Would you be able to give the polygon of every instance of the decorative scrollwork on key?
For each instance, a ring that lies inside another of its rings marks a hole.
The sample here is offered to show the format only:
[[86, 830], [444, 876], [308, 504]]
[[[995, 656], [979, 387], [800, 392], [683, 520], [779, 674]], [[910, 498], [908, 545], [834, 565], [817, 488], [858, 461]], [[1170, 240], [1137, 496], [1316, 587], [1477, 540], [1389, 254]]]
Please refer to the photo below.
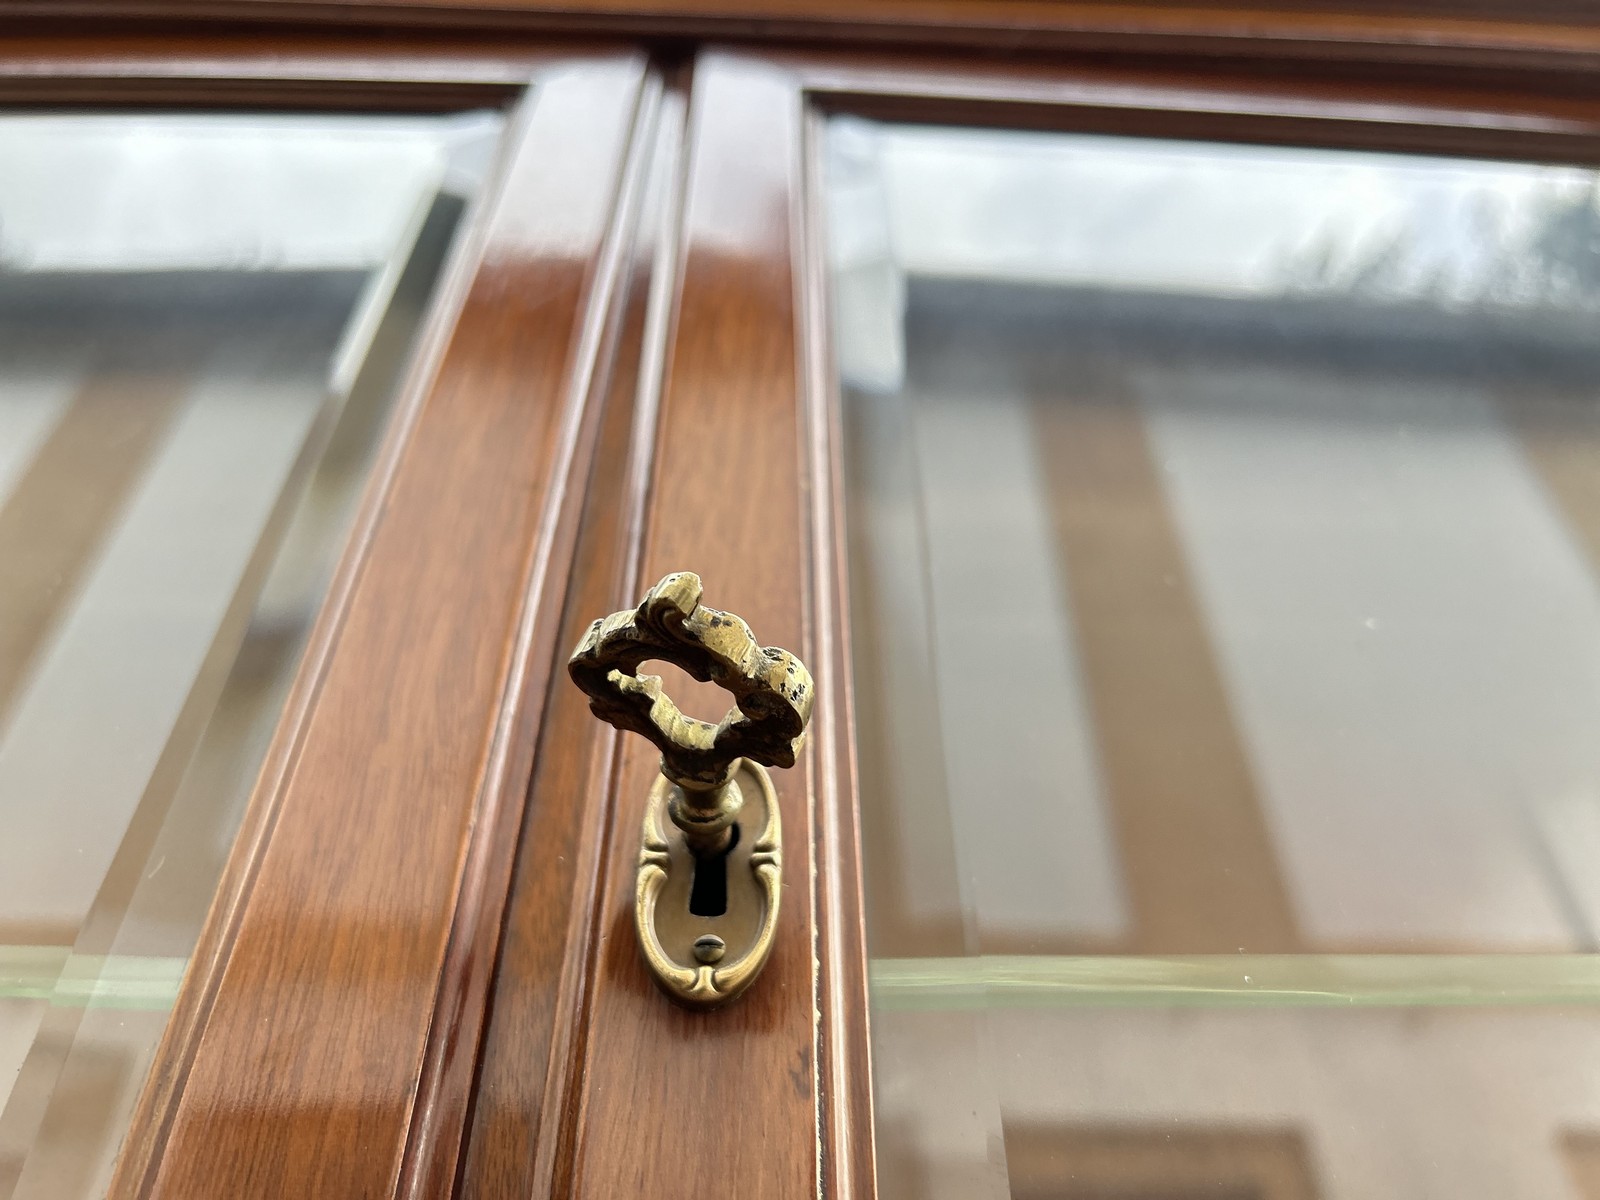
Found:
[[[799, 752], [814, 703], [814, 684], [804, 665], [786, 650], [759, 645], [743, 618], [701, 605], [702, 583], [697, 575], [684, 571], [667, 576], [648, 592], [638, 607], [594, 621], [569, 661], [569, 672], [599, 719], [647, 737], [661, 752], [661, 778], [649, 798], [641, 838], [635, 917], [644, 957], [658, 983], [682, 1003], [705, 1008], [725, 1002], [749, 984], [765, 964], [775, 932], [782, 863], [778, 801], [765, 767], [791, 767]], [[731, 694], [734, 704], [716, 724], [686, 716], [664, 691], [661, 678], [637, 670], [650, 660], [672, 662], [697, 680], [714, 682]], [[679, 876], [703, 870], [728, 872], [726, 914], [689, 913], [687, 884], [673, 885], [674, 869]], [[748, 792], [757, 808], [746, 845], [738, 846], [738, 828]], [[660, 818], [663, 811], [681, 833], [681, 851], [670, 839]], [[735, 954], [722, 934], [735, 932], [747, 944]], [[733, 878], [740, 871], [749, 876], [742, 887]]]
[[[686, 792], [688, 807], [708, 810], [683, 829], [692, 838], [724, 836], [736, 813], [712, 812], [741, 757], [769, 767], [792, 767], [814, 704], [814, 686], [808, 670], [786, 650], [760, 646], [743, 618], [700, 605], [703, 584], [696, 573], [682, 572], [667, 576], [648, 592], [638, 609], [616, 613], [593, 623], [568, 664], [573, 681], [590, 697], [590, 708], [601, 720], [648, 737], [662, 752], [662, 774]], [[715, 725], [685, 715], [664, 691], [659, 676], [637, 674], [637, 668], [649, 659], [671, 662], [698, 680], [713, 682], [731, 693], [735, 705]], [[706, 850], [722, 848], [705, 842]]]

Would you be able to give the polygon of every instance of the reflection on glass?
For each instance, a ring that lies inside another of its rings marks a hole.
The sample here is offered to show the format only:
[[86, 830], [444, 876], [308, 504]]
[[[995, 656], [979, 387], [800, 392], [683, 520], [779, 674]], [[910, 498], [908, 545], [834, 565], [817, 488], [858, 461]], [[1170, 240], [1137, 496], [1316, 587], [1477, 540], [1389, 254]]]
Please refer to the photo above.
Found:
[[0, 408], [0, 1196], [49, 1199], [100, 1195], [350, 521], [431, 287], [500, 128], [495, 114], [443, 118], [358, 118], [197, 115], [0, 117]]
[[852, 619], [883, 1194], [893, 1197], [1571, 1197], [1600, 1174], [1600, 1074], [1586, 1066], [1600, 1032], [1600, 740], [1600, 209], [1590, 170], [1362, 154], [888, 126], [838, 119], [829, 127], [827, 180], [837, 349], [843, 378]]

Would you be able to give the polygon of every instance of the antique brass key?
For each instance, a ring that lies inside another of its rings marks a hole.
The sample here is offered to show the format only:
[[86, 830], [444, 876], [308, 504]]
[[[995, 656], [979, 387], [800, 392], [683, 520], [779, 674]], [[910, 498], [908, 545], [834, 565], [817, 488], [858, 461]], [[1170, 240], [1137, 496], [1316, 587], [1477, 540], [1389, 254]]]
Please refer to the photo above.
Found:
[[[760, 646], [742, 618], [700, 605], [701, 579], [685, 571], [667, 576], [648, 592], [639, 607], [595, 621], [569, 661], [569, 672], [600, 719], [649, 738], [661, 751], [661, 772], [645, 805], [635, 890], [635, 925], [644, 959], [657, 981], [676, 1001], [705, 1009], [725, 1003], [747, 988], [764, 966], [772, 948], [781, 895], [782, 847], [780, 812], [767, 766], [791, 767], [801, 746], [814, 702], [813, 681], [803, 664], [786, 650]], [[651, 659], [671, 662], [699, 680], [714, 682], [732, 694], [735, 705], [716, 725], [686, 716], [663, 690], [660, 677], [638, 674], [639, 665]]]

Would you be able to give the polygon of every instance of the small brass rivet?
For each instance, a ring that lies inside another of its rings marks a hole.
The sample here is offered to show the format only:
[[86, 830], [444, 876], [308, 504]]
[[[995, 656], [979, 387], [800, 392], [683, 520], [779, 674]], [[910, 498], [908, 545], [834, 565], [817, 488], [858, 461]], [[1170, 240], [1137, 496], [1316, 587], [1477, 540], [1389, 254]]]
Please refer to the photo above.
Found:
[[706, 934], [696, 939], [693, 945], [693, 952], [696, 959], [703, 964], [710, 965], [719, 962], [724, 956], [726, 947], [722, 938], [714, 934]]

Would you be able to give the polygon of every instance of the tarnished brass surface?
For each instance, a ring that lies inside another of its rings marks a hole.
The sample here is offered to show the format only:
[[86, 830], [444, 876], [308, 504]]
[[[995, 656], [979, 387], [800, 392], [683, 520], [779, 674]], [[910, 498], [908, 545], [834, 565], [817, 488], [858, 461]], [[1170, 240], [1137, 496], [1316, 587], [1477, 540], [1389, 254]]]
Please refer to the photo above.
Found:
[[711, 1008], [728, 1001], [750, 984], [763, 968], [772, 948], [778, 915], [782, 868], [781, 827], [776, 795], [766, 769], [747, 760], [735, 767], [747, 799], [740, 824], [751, 831], [726, 855], [727, 909], [720, 917], [700, 917], [690, 912], [689, 897], [698, 863], [683, 837], [669, 837], [664, 817], [672, 785], [663, 776], [651, 791], [643, 823], [635, 897], [635, 927], [644, 957], [656, 979], [675, 998], [689, 1006]]
[[[765, 766], [792, 767], [814, 705], [813, 679], [797, 658], [783, 649], [760, 646], [742, 618], [702, 606], [700, 577], [686, 572], [667, 576], [649, 591], [638, 608], [594, 621], [569, 662], [569, 671], [601, 720], [646, 736], [662, 751], [661, 776], [651, 793], [643, 822], [634, 918], [643, 954], [658, 982], [676, 999], [694, 1007], [713, 1007], [734, 997], [756, 977], [770, 954], [781, 884], [781, 829], [776, 796]], [[649, 660], [672, 662], [698, 680], [714, 682], [731, 693], [736, 703], [716, 725], [684, 715], [663, 689], [660, 677], [638, 674], [638, 666]], [[695, 873], [702, 870], [726, 872], [726, 908], [721, 914], [698, 916], [689, 911]]]
[[[594, 714], [614, 725], [643, 734], [663, 751], [663, 774], [682, 786], [708, 788], [726, 782], [734, 762], [743, 756], [768, 766], [792, 767], [815, 698], [811, 677], [799, 660], [782, 649], [760, 646], [742, 618], [700, 605], [702, 586], [699, 576], [686, 572], [668, 575], [649, 591], [638, 608], [594, 621], [568, 664], [573, 680], [588, 694]], [[653, 659], [672, 662], [698, 680], [714, 682], [731, 693], [736, 704], [716, 726], [684, 715], [662, 690], [660, 677], [636, 674], [638, 665]]]

